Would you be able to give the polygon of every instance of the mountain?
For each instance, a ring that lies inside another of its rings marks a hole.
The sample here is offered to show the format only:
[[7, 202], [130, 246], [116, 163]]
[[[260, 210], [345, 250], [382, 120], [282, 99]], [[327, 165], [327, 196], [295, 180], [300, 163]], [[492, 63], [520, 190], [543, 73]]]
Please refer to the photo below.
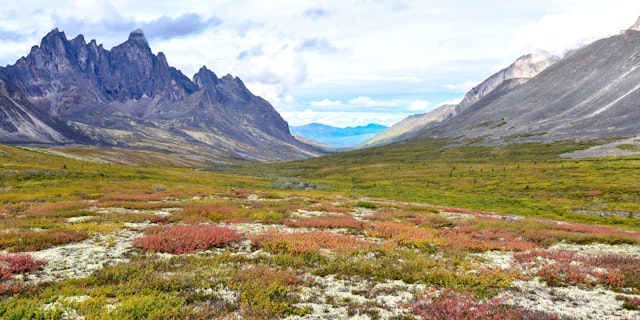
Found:
[[306, 137], [334, 147], [347, 148], [353, 147], [381, 132], [387, 129], [388, 127], [376, 124], [370, 124], [363, 126], [340, 128], [316, 123], [312, 123], [302, 126], [290, 127], [292, 133]]
[[[68, 127], [65, 122], [56, 119], [41, 111], [31, 104], [25, 95], [14, 85], [0, 78], [0, 140], [4, 142], [17, 144], [30, 142], [46, 144], [62, 144], [70, 142], [71, 139], [62, 135], [59, 131], [73, 131], [73, 129]], [[86, 137], [78, 136], [73, 137], [78, 141], [86, 140]]]
[[457, 112], [457, 105], [447, 104], [438, 107], [428, 113], [412, 115], [402, 120], [386, 130], [374, 136], [360, 144], [357, 148], [365, 148], [383, 145], [412, 138], [419, 134], [422, 130], [438, 125], [451, 119]]
[[424, 130], [420, 137], [461, 137], [481, 140], [488, 143], [523, 142], [527, 141], [546, 142], [565, 140], [585, 141], [594, 139], [636, 136], [640, 134], [640, 111], [640, 35], [640, 28], [634, 26], [618, 35], [596, 41], [572, 52], [559, 61], [551, 65], [526, 82], [504, 81], [494, 89], [441, 126]]
[[[43, 38], [40, 45], [32, 47], [30, 53], [12, 65], [0, 68], [0, 79], [15, 92], [20, 92], [25, 98], [13, 104], [3, 100], [3, 105], [22, 106], [29, 118], [39, 130], [23, 128], [21, 135], [13, 134], [16, 139], [9, 138], [12, 127], [0, 128], [0, 142], [12, 143], [69, 144], [85, 144], [134, 148], [201, 156], [214, 160], [231, 160], [236, 159], [265, 161], [299, 159], [323, 154], [323, 150], [296, 140], [289, 131], [288, 125], [267, 101], [252, 94], [239, 78], [227, 75], [220, 78], [212, 71], [203, 66], [191, 80], [180, 71], [168, 65], [166, 57], [162, 52], [154, 55], [142, 30], [134, 30], [125, 42], [108, 50], [94, 40], [87, 43], [81, 34], [69, 41], [64, 33], [55, 28]], [[10, 114], [4, 111], [5, 123], [29, 123], [21, 120], [14, 111]]]
[[512, 89], [517, 86], [526, 82], [548, 67], [560, 60], [560, 57], [543, 51], [536, 51], [534, 53], [522, 56], [509, 66], [492, 75], [481, 83], [473, 88], [467, 93], [459, 104], [455, 105], [447, 104], [439, 107], [427, 113], [414, 115], [408, 117], [397, 123], [385, 131], [362, 143], [359, 147], [362, 148], [383, 145], [412, 138], [418, 136], [422, 131], [439, 126], [454, 118], [459, 113], [464, 110], [495, 90], [499, 89], [502, 91]]

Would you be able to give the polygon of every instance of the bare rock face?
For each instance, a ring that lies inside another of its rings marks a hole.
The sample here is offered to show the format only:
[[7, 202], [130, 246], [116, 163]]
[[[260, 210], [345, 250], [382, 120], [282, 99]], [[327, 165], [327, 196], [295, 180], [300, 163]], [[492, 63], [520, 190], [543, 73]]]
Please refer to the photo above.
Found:
[[520, 83], [515, 83], [516, 79], [507, 80], [459, 113], [453, 118], [440, 127], [429, 129], [421, 133], [421, 137], [463, 137], [483, 140], [487, 143], [536, 142], [549, 142], [565, 140], [584, 141], [612, 137], [632, 137], [640, 134], [640, 84], [640, 32], [632, 28], [618, 35], [596, 41], [572, 52], [532, 78]]
[[[33, 142], [47, 144], [61, 144], [71, 142], [70, 137], [64, 136], [60, 131], [74, 131], [66, 123], [57, 119], [53, 118], [42, 112], [32, 105], [24, 94], [15, 86], [5, 80], [0, 79], [0, 140], [9, 143], [24, 143]], [[72, 136], [78, 141], [87, 141], [85, 136], [77, 135]]]
[[458, 112], [462, 111], [473, 104], [492, 91], [507, 80], [516, 79], [530, 79], [534, 77], [539, 73], [559, 60], [561, 58], [544, 51], [536, 51], [536, 52], [526, 55], [520, 57], [512, 64], [508, 67], [494, 74], [477, 86], [471, 89], [465, 96], [458, 106]]
[[[55, 28], [43, 38], [40, 45], [32, 47], [30, 53], [12, 65], [0, 68], [0, 78], [13, 85], [24, 94], [30, 105], [49, 117], [57, 117], [57, 123], [68, 123], [66, 132], [58, 132], [58, 138], [50, 140], [38, 138], [24, 142], [77, 143], [72, 137], [83, 137], [84, 143], [130, 147], [181, 150], [185, 153], [197, 152], [217, 157], [262, 160], [295, 159], [318, 155], [319, 151], [297, 141], [289, 132], [288, 125], [268, 102], [252, 94], [238, 78], [228, 75], [220, 79], [211, 71], [204, 67], [191, 80], [175, 68], [169, 66], [163, 52], [154, 55], [142, 30], [134, 30], [125, 42], [107, 51], [93, 39], [87, 44], [82, 34], [69, 41], [64, 33]], [[0, 138], [0, 143], [10, 141]]]
[[484, 81], [470, 90], [458, 105], [443, 105], [427, 113], [414, 115], [408, 117], [360, 145], [360, 148], [383, 145], [416, 137], [424, 131], [439, 127], [455, 117], [459, 113], [473, 105], [488, 95], [502, 94], [526, 82], [556, 62], [561, 58], [543, 51], [538, 51], [527, 55], [522, 56], [509, 66], [492, 75]]

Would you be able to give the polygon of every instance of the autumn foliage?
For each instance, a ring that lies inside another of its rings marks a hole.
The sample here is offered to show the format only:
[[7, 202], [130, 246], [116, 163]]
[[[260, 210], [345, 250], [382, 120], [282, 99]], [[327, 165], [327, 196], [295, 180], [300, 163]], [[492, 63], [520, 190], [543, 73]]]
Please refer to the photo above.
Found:
[[159, 228], [154, 234], [150, 234], [140, 238], [134, 239], [133, 244], [141, 248], [146, 251], [155, 252], [164, 252], [178, 254], [190, 253], [235, 242], [242, 240], [242, 236], [234, 230], [229, 228], [212, 225], [183, 225], [163, 228]]

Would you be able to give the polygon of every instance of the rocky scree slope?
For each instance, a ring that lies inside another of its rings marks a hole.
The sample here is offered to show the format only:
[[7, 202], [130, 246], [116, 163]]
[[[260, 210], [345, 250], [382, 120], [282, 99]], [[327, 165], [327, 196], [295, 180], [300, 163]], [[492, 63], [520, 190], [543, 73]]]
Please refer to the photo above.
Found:
[[49, 134], [24, 134], [19, 140], [4, 138], [8, 131], [0, 127], [0, 141], [7, 143], [44, 143], [55, 144], [68, 143], [116, 146], [166, 151], [218, 160], [236, 159], [265, 161], [304, 158], [322, 154], [322, 150], [297, 141], [290, 133], [286, 122], [267, 101], [252, 94], [239, 78], [229, 75], [219, 78], [205, 66], [191, 79], [169, 65], [163, 52], [154, 55], [141, 29], [133, 31], [125, 42], [108, 50], [94, 40], [87, 43], [82, 35], [69, 40], [56, 28], [43, 38], [40, 45], [32, 47], [30, 53], [12, 65], [0, 68], [0, 79], [14, 86], [26, 96], [19, 104], [34, 110], [31, 114], [36, 118], [50, 118], [64, 125], [39, 127]]
[[560, 60], [560, 57], [543, 51], [536, 52], [522, 56], [509, 66], [492, 75], [481, 83], [470, 90], [459, 104], [449, 104], [443, 105], [427, 113], [414, 115], [408, 117], [379, 134], [361, 144], [360, 148], [383, 145], [412, 138], [417, 136], [427, 129], [435, 128], [454, 118], [455, 116], [498, 88], [505, 89], [505, 88], [512, 89], [517, 86], [526, 82], [548, 67]]
[[640, 31], [633, 27], [615, 36], [599, 40], [572, 52], [561, 60], [550, 66], [525, 83], [504, 82], [490, 93], [481, 98], [441, 126], [424, 130], [419, 137], [454, 137], [477, 138], [489, 143], [522, 142], [549, 142], [565, 140], [583, 141], [596, 139], [622, 137], [634, 137], [640, 134], [638, 125], [640, 117]]

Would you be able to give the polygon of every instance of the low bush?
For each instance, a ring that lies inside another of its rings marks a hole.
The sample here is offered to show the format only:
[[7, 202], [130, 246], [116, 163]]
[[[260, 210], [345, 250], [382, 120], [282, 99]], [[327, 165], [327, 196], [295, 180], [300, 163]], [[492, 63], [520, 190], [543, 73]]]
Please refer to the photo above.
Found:
[[37, 271], [36, 270], [47, 263], [43, 260], [37, 260], [33, 259], [31, 255], [25, 254], [10, 254], [8, 255], [0, 255], [0, 280], [5, 280], [11, 278], [13, 274], [20, 273]]
[[366, 230], [367, 236], [391, 240], [399, 245], [415, 247], [429, 251], [433, 251], [440, 242], [435, 236], [433, 230], [411, 224], [387, 221], [379, 221], [374, 224], [368, 226]]
[[184, 299], [171, 293], [159, 292], [152, 292], [149, 294], [132, 296], [122, 301], [114, 308], [108, 312], [109, 317], [115, 319], [173, 319], [185, 316], [180, 312], [185, 303]]
[[322, 249], [329, 250], [335, 252], [354, 252], [369, 249], [373, 247], [372, 243], [357, 238], [353, 236], [335, 234], [328, 231], [302, 232], [289, 233], [273, 231], [269, 231], [264, 233], [250, 235], [248, 236], [254, 246], [262, 248], [267, 251], [275, 254], [284, 253], [304, 254], [310, 252], [316, 252]]
[[504, 304], [503, 299], [493, 299], [486, 301], [482, 301], [464, 293], [453, 291], [448, 289], [438, 294], [432, 289], [430, 294], [423, 295], [414, 302], [406, 306], [415, 314], [422, 319], [439, 320], [478, 320], [491, 319], [514, 320], [528, 319], [543, 320], [559, 319], [558, 316], [538, 311], [533, 311]]
[[214, 222], [219, 222], [223, 220], [231, 218], [236, 217], [241, 209], [237, 206], [222, 204], [205, 204], [203, 205], [196, 205], [188, 206], [182, 209], [180, 213], [175, 217], [179, 218], [180, 217], [185, 218], [197, 216], [206, 218]]
[[622, 307], [625, 309], [630, 310], [640, 310], [640, 297], [625, 297], [624, 300]]
[[25, 288], [24, 284], [20, 281], [16, 281], [12, 278], [15, 274], [33, 272], [37, 270], [41, 267], [46, 264], [46, 261], [33, 259], [32, 255], [24, 254], [11, 254], [7, 255], [0, 255], [0, 296], [7, 293], [14, 294], [23, 291]]
[[374, 203], [369, 201], [365, 201], [359, 200], [361, 201], [356, 202], [355, 206], [357, 207], [369, 209], [376, 209], [377, 207], [378, 206]]
[[243, 317], [252, 318], [280, 318], [292, 315], [303, 315], [309, 311], [307, 309], [295, 307], [293, 304], [299, 302], [296, 296], [292, 294], [297, 286], [303, 283], [303, 278], [291, 271], [283, 271], [261, 266], [260, 267], [248, 268], [237, 272], [230, 280], [229, 287], [239, 291], [240, 312]]
[[369, 224], [368, 223], [351, 217], [340, 217], [326, 216], [324, 217], [318, 217], [306, 218], [295, 221], [285, 221], [285, 225], [289, 227], [296, 227], [319, 228], [339, 228], [362, 229]]
[[440, 231], [440, 237], [445, 241], [447, 250], [459, 251], [460, 250], [474, 252], [480, 252], [493, 250], [523, 251], [538, 248], [538, 245], [528, 240], [521, 237], [515, 232], [509, 229], [493, 227], [482, 228], [471, 224], [467, 225], [462, 225], [455, 228]]
[[38, 231], [28, 230], [15, 230], [0, 234], [0, 249], [10, 252], [18, 252], [42, 250], [48, 248], [58, 245], [81, 241], [86, 239], [89, 237], [89, 233], [83, 231], [60, 229], [51, 229], [49, 230]]
[[584, 255], [572, 250], [534, 250], [529, 252], [518, 253], [514, 255], [515, 260], [528, 268], [538, 269], [537, 274], [551, 286], [582, 285], [592, 285], [601, 284], [616, 289], [627, 287], [639, 290], [640, 286], [640, 270], [640, 259], [627, 256], [612, 254], [605, 254], [593, 256]]
[[239, 233], [232, 229], [213, 225], [189, 225], [185, 226], [177, 226], [162, 228], [153, 233], [133, 240], [133, 245], [141, 248], [146, 251], [153, 252], [164, 252], [177, 254], [192, 253], [198, 251], [239, 241], [243, 238]]

